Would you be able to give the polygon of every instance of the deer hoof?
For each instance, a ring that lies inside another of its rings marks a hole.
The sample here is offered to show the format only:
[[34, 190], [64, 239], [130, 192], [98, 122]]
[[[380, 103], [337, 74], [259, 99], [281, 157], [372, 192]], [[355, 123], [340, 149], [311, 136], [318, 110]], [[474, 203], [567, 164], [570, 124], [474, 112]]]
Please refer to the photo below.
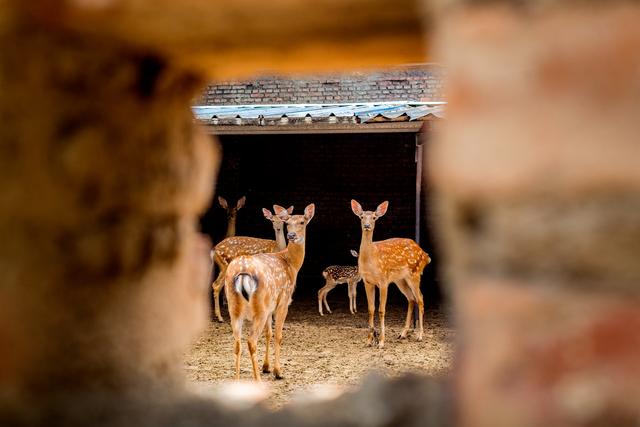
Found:
[[385, 348], [384, 347], [384, 342], [380, 341], [378, 344], [378, 348], [381, 349]]
[[263, 365], [262, 370], [263, 373], [267, 373], [267, 374], [271, 372], [270, 367], [267, 365]]
[[280, 372], [276, 371], [274, 371], [274, 376], [276, 380], [280, 380], [284, 379], [284, 378]]
[[224, 323], [224, 319], [222, 318], [217, 318], [217, 322], [220, 323]]
[[423, 341], [423, 337], [422, 336], [418, 336], [416, 340], [420, 342]]
[[404, 334], [400, 334], [398, 337], [399, 340], [403, 340], [407, 339], [407, 336], [405, 332]]

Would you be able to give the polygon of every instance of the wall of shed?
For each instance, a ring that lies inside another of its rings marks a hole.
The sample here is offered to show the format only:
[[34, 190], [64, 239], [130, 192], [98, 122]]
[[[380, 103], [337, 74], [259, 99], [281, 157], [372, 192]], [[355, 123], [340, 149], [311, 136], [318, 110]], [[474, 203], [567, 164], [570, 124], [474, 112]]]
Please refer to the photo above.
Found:
[[[322, 269], [331, 264], [355, 265], [356, 261], [348, 251], [359, 248], [361, 233], [359, 220], [350, 210], [350, 198], [358, 199], [365, 209], [373, 209], [384, 200], [390, 200], [390, 211], [377, 222], [374, 239], [381, 240], [392, 237], [415, 238], [415, 133], [399, 133], [394, 134], [268, 135], [230, 135], [220, 137], [223, 150], [223, 161], [217, 187], [218, 194], [233, 202], [243, 195], [247, 195], [247, 205], [238, 215], [237, 234], [268, 238], [273, 238], [274, 234], [270, 223], [262, 216], [261, 207], [271, 208], [274, 203], [287, 207], [294, 204], [296, 214], [311, 202], [316, 203], [316, 216], [308, 227], [307, 255], [301, 271], [297, 297], [314, 297], [323, 284]], [[217, 242], [224, 238], [226, 219], [224, 211], [215, 203], [202, 219], [203, 229]], [[435, 281], [436, 261], [425, 270], [422, 289], [428, 301], [434, 303], [440, 302], [440, 294]], [[423, 227], [422, 246], [435, 260], [428, 227]], [[391, 291], [390, 300], [404, 302], [404, 297], [395, 288]]]

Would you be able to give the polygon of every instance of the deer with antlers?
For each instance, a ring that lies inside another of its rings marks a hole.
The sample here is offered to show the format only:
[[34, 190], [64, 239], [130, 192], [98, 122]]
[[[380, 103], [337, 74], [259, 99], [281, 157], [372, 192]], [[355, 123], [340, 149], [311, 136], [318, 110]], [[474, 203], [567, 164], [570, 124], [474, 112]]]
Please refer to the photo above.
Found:
[[[284, 224], [280, 217], [271, 213], [268, 209], [262, 208], [263, 214], [266, 219], [272, 222], [275, 235], [275, 240], [264, 239], [251, 237], [237, 236], [226, 238], [212, 249], [211, 254], [212, 262], [219, 267], [220, 273], [212, 285], [214, 297], [214, 304], [215, 316], [220, 323], [224, 321], [221, 314], [219, 296], [224, 284], [225, 273], [230, 262], [235, 258], [242, 255], [251, 255], [262, 253], [274, 252], [285, 249], [287, 245], [284, 235]], [[282, 206], [274, 205], [274, 211], [285, 211], [290, 215], [293, 211], [293, 205], [285, 210]]]
[[229, 207], [229, 205], [225, 198], [219, 196], [218, 201], [219, 205], [226, 211], [227, 215], [227, 231], [225, 237], [230, 237], [235, 236], [236, 232], [236, 228], [237, 216], [239, 210], [244, 207], [246, 201], [246, 197], [244, 196], [237, 200], [235, 207]]
[[387, 212], [388, 206], [387, 200], [380, 204], [375, 211], [364, 211], [357, 201], [351, 199], [351, 207], [354, 214], [361, 219], [362, 236], [358, 261], [358, 268], [364, 282], [368, 305], [369, 322], [369, 329], [368, 344], [372, 346], [375, 335], [374, 321], [375, 307], [375, 288], [379, 287], [380, 295], [379, 309], [380, 333], [378, 344], [379, 348], [383, 348], [385, 340], [385, 312], [388, 287], [390, 283], [395, 283], [408, 301], [408, 309], [405, 325], [399, 337], [405, 339], [410, 328], [414, 306], [417, 302], [419, 317], [419, 329], [417, 340], [421, 341], [423, 337], [423, 324], [424, 302], [420, 287], [420, 280], [423, 270], [431, 260], [428, 254], [413, 240], [404, 238], [394, 238], [376, 242], [372, 239], [375, 222]]
[[[358, 266], [351, 266], [333, 265], [326, 268], [322, 273], [325, 280], [325, 286], [318, 291], [318, 306], [320, 315], [323, 316], [323, 302], [328, 313], [332, 313], [327, 301], [327, 294], [339, 284], [345, 283], [348, 285], [349, 307], [351, 314], [357, 313], [356, 303], [357, 285], [361, 278], [359, 273]], [[351, 250], [351, 255], [358, 258], [358, 252]]]
[[239, 379], [240, 371], [241, 341], [243, 323], [245, 319], [252, 321], [248, 342], [248, 347], [251, 359], [254, 380], [260, 381], [260, 377], [256, 352], [257, 342], [265, 327], [266, 350], [262, 371], [266, 373], [270, 372], [269, 349], [272, 332], [272, 317], [275, 317], [275, 360], [273, 372], [276, 379], [282, 379], [280, 356], [283, 327], [295, 287], [297, 276], [305, 258], [306, 228], [316, 212], [314, 204], [309, 204], [304, 211], [304, 215], [291, 215], [283, 209], [276, 209], [277, 216], [286, 223], [288, 244], [285, 250], [274, 253], [265, 253], [235, 258], [228, 266], [225, 277], [225, 289], [234, 340], [236, 379]]

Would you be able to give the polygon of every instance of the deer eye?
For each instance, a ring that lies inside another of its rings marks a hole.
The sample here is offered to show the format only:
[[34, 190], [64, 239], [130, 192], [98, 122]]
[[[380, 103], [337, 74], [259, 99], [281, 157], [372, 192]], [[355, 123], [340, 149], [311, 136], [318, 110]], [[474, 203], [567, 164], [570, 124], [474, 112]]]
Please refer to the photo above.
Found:
[[302, 225], [304, 224], [304, 221], [300, 221], [299, 224]]

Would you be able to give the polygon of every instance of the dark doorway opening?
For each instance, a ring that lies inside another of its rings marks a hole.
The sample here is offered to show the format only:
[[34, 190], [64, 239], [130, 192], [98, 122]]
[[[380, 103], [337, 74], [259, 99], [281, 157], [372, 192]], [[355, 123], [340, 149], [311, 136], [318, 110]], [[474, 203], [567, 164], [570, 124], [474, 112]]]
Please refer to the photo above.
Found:
[[[365, 209], [372, 210], [385, 199], [391, 203], [388, 213], [377, 222], [373, 240], [381, 240], [392, 237], [415, 238], [416, 133], [401, 133], [289, 134], [247, 135], [227, 135], [219, 136], [223, 151], [223, 158], [216, 191], [232, 203], [243, 195], [247, 197], [246, 206], [238, 213], [237, 234], [274, 239], [271, 225], [262, 215], [261, 208], [271, 208], [274, 203], [287, 207], [294, 204], [296, 213], [301, 213], [305, 206], [312, 202], [316, 204], [316, 215], [307, 230], [306, 258], [299, 275], [295, 298], [316, 299], [317, 290], [325, 284], [320, 272], [332, 264], [354, 265], [358, 262], [350, 254], [350, 249], [359, 249], [361, 233], [359, 220], [351, 211], [349, 201], [353, 198], [359, 201]], [[422, 194], [422, 207], [421, 245], [431, 256], [433, 261], [425, 270], [422, 282], [422, 289], [427, 306], [439, 305], [442, 299], [438, 282], [437, 263], [438, 257], [434, 250], [429, 224], [428, 188], [424, 188]], [[216, 243], [223, 238], [226, 228], [226, 218], [223, 210], [215, 202], [202, 219], [202, 228]], [[407, 301], [393, 285], [389, 294], [389, 304]], [[346, 286], [339, 286], [330, 296], [346, 301]], [[364, 289], [360, 285], [359, 294], [364, 296]]]

